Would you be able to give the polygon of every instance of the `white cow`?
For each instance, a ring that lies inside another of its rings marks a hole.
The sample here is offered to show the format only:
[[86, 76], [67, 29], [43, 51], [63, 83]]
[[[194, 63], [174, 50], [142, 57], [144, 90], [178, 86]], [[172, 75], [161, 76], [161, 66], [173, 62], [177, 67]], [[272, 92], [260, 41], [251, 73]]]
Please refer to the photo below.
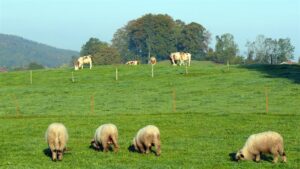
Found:
[[92, 67], [92, 61], [91, 57], [93, 56], [89, 55], [86, 55], [88, 56], [83, 56], [78, 58], [77, 61], [76, 60], [74, 67], [75, 65], [75, 70], [79, 70], [80, 68], [83, 69], [83, 65], [85, 64], [89, 64], [90, 66], [90, 70]]
[[155, 65], [157, 62], [156, 58], [153, 56], [151, 57], [150, 58], [149, 63], [153, 65]]
[[[175, 52], [170, 54], [170, 59], [173, 65], [176, 66], [179, 60], [179, 64], [180, 66], [185, 64], [185, 63], [189, 65], [187, 66], [190, 66], [191, 60], [191, 54], [189, 53], [179, 52]], [[189, 63], [186, 63], [187, 62]]]
[[129, 61], [124, 64], [131, 65], [138, 65], [138, 61], [136, 60], [132, 60], [134, 61]]

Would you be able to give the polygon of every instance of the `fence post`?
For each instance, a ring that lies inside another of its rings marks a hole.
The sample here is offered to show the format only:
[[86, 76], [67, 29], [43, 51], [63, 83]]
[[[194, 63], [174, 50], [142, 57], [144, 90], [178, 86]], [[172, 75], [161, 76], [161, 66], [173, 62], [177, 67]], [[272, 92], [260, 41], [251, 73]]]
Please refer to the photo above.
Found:
[[185, 66], [185, 72], [187, 76], [188, 72], [187, 63]]
[[91, 114], [94, 114], [94, 94], [91, 95], [90, 104]]
[[229, 72], [230, 65], [228, 59], [227, 62], [227, 69]]
[[116, 82], [118, 79], [118, 68], [116, 66], [116, 73], [115, 71], [116, 75]]
[[154, 68], [153, 64], [151, 64], [152, 66], [152, 79], [154, 76]]
[[267, 87], [265, 87], [265, 91], [266, 103], [266, 112], [267, 114], [269, 109], [268, 106], [268, 91]]
[[172, 100], [173, 104], [172, 109], [173, 107], [173, 112], [176, 112], [176, 91], [174, 87], [173, 89]]
[[16, 109], [16, 114], [18, 118], [20, 115], [20, 111], [18, 101], [15, 95], [15, 94], [12, 95], [13, 97]]
[[73, 70], [72, 72], [72, 82], [74, 83], [75, 82]]
[[30, 70], [30, 84], [32, 84], [32, 70]]

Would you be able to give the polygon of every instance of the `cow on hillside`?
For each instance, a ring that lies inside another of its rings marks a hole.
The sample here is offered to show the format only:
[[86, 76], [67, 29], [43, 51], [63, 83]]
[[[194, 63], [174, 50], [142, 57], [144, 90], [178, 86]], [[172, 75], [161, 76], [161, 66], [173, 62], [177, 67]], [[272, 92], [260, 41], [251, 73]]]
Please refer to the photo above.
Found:
[[131, 65], [138, 65], [139, 62], [136, 60], [132, 60], [134, 61], [129, 61], [124, 64]]
[[173, 52], [175, 53], [171, 53], [170, 56], [171, 63], [175, 66], [179, 63], [180, 66], [185, 64], [189, 64], [187, 65], [190, 66], [191, 60], [191, 55], [190, 53], [180, 52]]
[[83, 69], [83, 65], [85, 64], [89, 64], [90, 66], [90, 70], [92, 67], [92, 61], [91, 57], [93, 56], [89, 55], [86, 55], [88, 56], [83, 56], [78, 58], [74, 65], [75, 66], [75, 70], [79, 70], [80, 68]]

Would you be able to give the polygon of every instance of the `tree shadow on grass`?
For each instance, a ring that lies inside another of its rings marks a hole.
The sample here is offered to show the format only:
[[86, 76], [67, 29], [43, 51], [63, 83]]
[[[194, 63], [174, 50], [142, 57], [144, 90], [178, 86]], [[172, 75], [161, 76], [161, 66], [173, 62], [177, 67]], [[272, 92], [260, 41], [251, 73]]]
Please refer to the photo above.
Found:
[[254, 64], [250, 65], [242, 65], [239, 67], [244, 68], [251, 70], [259, 71], [266, 74], [265, 77], [270, 78], [285, 78], [290, 80], [294, 82], [299, 84], [300, 82], [300, 65], [269, 65], [257, 64]]

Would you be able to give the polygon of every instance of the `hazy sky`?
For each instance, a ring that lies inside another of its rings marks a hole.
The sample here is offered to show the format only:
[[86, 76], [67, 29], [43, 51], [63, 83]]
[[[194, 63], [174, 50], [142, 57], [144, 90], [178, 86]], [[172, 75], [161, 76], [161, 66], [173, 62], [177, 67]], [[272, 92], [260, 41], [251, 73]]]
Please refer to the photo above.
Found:
[[186, 23], [195, 22], [199, 23], [211, 32], [213, 41], [211, 45], [213, 48], [215, 36], [227, 33], [233, 34], [240, 49], [240, 54], [245, 55], [245, 44], [248, 40], [253, 41], [259, 33], [272, 38], [290, 38], [295, 48], [295, 55], [297, 59], [300, 55], [300, 0], [0, 0], [0, 33], [17, 35], [29, 39], [50, 45], [55, 47], [80, 51], [82, 45], [91, 37], [96, 37], [103, 41], [110, 42], [117, 29], [123, 27], [129, 21], [140, 17], [148, 13], [159, 14], [167, 14], [176, 19], [180, 19]]

